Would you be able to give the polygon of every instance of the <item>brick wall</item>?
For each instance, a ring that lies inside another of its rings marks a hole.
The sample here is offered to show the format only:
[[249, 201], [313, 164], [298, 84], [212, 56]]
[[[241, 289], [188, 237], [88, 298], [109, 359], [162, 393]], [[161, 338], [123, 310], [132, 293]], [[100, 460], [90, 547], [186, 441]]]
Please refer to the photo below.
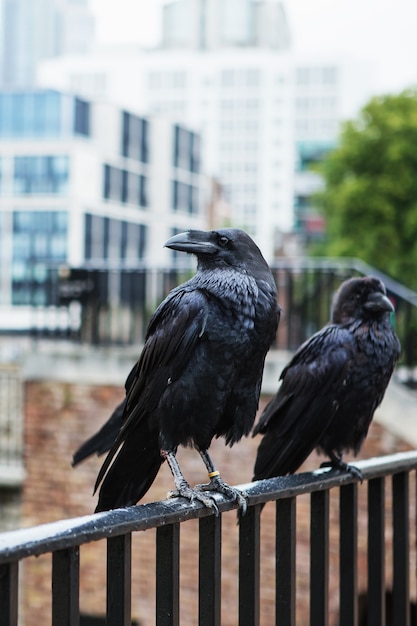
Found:
[[[70, 465], [72, 453], [88, 436], [97, 430], [123, 396], [123, 388], [118, 385], [95, 385], [33, 380], [27, 382], [25, 388], [25, 459], [27, 474], [23, 493], [22, 526], [29, 526], [92, 513], [96, 500], [91, 494], [101, 459], [92, 459], [73, 470]], [[132, 603], [133, 617], [143, 625], [153, 625], [155, 588], [153, 569], [155, 548], [153, 531], [135, 534], [133, 541], [133, 576]], [[50, 623], [50, 584], [51, 558], [46, 556], [28, 559], [22, 567], [21, 601], [24, 614], [24, 626], [36, 626]], [[83, 546], [81, 550], [81, 608], [84, 613], [102, 615], [105, 611], [105, 542]], [[197, 559], [198, 549], [197, 538], [198, 526], [195, 520], [181, 525], [181, 576], [182, 626], [194, 626], [197, 622]], [[237, 537], [236, 516], [234, 512], [223, 516], [222, 626], [237, 625]], [[212, 455], [225, 480], [233, 484], [249, 482], [259, 440], [247, 439], [231, 449], [225, 447], [222, 440], [213, 442]], [[275, 506], [268, 504], [262, 514], [262, 574], [261, 625], [266, 626], [274, 622], [274, 528]], [[308, 624], [309, 514], [309, 499], [301, 496], [297, 508], [298, 528], [297, 557], [298, 609], [297, 624]], [[361, 456], [368, 457], [409, 449], [408, 445], [391, 435], [377, 424], [373, 424]], [[330, 602], [332, 609], [331, 625], [336, 625], [338, 564], [337, 545], [338, 502], [336, 492], [331, 494], [331, 556], [330, 575], [331, 585]], [[206, 472], [199, 456], [191, 450], [181, 450], [178, 457], [182, 468], [192, 484], [206, 481]], [[168, 468], [164, 465], [144, 501], [163, 499], [173, 484]], [[362, 515], [360, 521], [360, 564], [359, 587], [365, 589], [366, 545], [366, 521]], [[321, 460], [313, 454], [304, 468], [316, 468]], [[366, 485], [360, 488], [362, 504], [366, 499]], [[388, 579], [390, 573], [388, 552]]]

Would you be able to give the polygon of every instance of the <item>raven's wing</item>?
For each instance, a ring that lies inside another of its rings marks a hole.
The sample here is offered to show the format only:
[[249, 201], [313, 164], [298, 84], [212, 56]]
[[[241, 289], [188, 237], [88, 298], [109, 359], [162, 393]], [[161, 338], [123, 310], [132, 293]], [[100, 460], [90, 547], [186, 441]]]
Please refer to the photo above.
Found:
[[[114, 458], [121, 445], [134, 434], [133, 440], [140, 441], [148, 453], [149, 449], [145, 440], [148, 435], [157, 440], [158, 424], [153, 424], [149, 416], [158, 403], [165, 389], [178, 378], [192, 357], [204, 333], [208, 314], [208, 303], [204, 291], [175, 289], [156, 310], [150, 321], [143, 350], [137, 363], [126, 381], [126, 404], [123, 425], [101, 468], [97, 478], [95, 490], [99, 485], [113, 461], [112, 469], [117, 463], [131, 462], [121, 448], [118, 455]], [[159, 448], [155, 452], [159, 457]], [[130, 455], [134, 454], [133, 449]]]
[[252, 434], [265, 433], [258, 449], [254, 473], [254, 479], [266, 478], [295, 472], [317, 445], [339, 410], [340, 390], [346, 383], [352, 363], [351, 358], [354, 340], [350, 332], [336, 325], [329, 325], [314, 335], [300, 347], [281, 375], [282, 383], [275, 396], [265, 409]]

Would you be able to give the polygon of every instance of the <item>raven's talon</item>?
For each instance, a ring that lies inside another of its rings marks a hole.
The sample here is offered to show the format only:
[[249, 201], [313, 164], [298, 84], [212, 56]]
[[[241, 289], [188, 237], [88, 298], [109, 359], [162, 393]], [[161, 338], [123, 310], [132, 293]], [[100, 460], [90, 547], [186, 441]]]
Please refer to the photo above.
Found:
[[209, 483], [195, 485], [195, 489], [197, 492], [208, 491], [213, 491], [221, 493], [231, 500], [237, 501], [240, 515], [245, 515], [247, 510], [247, 500], [248, 494], [245, 492], [232, 487], [226, 483], [218, 476], [211, 478]]
[[212, 509], [217, 517], [219, 515], [219, 511], [216, 503], [214, 498], [210, 496], [206, 496], [198, 491], [193, 489], [190, 487], [181, 487], [181, 489], [171, 490], [168, 492], [167, 496], [169, 499], [178, 497], [182, 497], [186, 499], [191, 503], [195, 500], [197, 500], [203, 504], [207, 508]]
[[336, 462], [332, 461], [325, 461], [320, 464], [320, 468], [324, 468], [329, 467], [336, 470], [345, 471], [350, 473], [362, 483], [363, 481], [363, 474], [361, 470], [355, 466], [341, 461]]
[[363, 483], [363, 474], [361, 470], [355, 466], [353, 465], [348, 465], [347, 463], [347, 467], [346, 470], [352, 474], [355, 477], [362, 483]]

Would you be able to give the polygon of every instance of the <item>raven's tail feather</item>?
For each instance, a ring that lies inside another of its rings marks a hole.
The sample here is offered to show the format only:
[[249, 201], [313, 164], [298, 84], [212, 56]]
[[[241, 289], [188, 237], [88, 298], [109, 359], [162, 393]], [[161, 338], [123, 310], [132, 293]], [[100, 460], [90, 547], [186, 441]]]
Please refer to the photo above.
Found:
[[295, 473], [307, 458], [314, 448], [314, 443], [305, 439], [298, 441], [292, 439], [288, 440], [271, 430], [266, 433], [260, 443], [258, 449], [254, 469], [253, 481], [271, 478]]
[[157, 430], [151, 430], [144, 419], [140, 427], [136, 427], [125, 440], [106, 473], [99, 492], [99, 500], [95, 512], [134, 505], [145, 495], [155, 479], [162, 463], [163, 459], [160, 453], [159, 434]]
[[73, 456], [72, 465], [75, 466], [85, 459], [94, 454], [101, 455], [109, 451], [116, 439], [122, 426], [125, 404], [125, 400], [119, 405], [118, 405], [110, 417], [105, 423], [100, 430], [91, 437], [80, 446]]

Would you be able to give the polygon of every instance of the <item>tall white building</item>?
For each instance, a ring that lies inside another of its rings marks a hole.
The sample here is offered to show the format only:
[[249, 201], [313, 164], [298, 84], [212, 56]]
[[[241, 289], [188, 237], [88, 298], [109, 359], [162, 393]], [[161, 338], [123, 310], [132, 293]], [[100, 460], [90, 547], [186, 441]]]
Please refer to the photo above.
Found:
[[295, 223], [298, 231], [307, 242], [323, 236], [324, 222], [312, 205], [312, 194], [322, 187], [322, 179], [312, 166], [322, 160], [325, 154], [336, 146], [342, 121], [354, 117], [371, 95], [371, 83], [370, 68], [366, 65], [344, 57], [332, 58], [322, 55], [316, 58], [308, 57], [294, 59], [294, 137], [296, 153], [296, 172], [294, 182], [294, 201]]
[[233, 225], [243, 228], [253, 235], [267, 257], [272, 259], [277, 233], [291, 229], [293, 221], [292, 181], [294, 167], [291, 66], [288, 55], [289, 31], [281, 2], [262, 0], [179, 0], [164, 7], [163, 47], [149, 52], [103, 53], [81, 58], [74, 57], [43, 63], [39, 75], [40, 84], [65, 89], [90, 97], [116, 100], [120, 104], [142, 112], [163, 114], [174, 120], [198, 128], [202, 138], [204, 171], [221, 183], [232, 211], [231, 216]]
[[161, 47], [152, 51], [111, 49], [85, 57], [69, 57], [42, 63], [39, 74], [40, 84], [69, 90], [89, 97], [111, 99], [144, 113], [155, 112], [199, 129], [202, 138], [204, 170], [218, 181], [225, 193], [232, 224], [245, 229], [253, 235], [268, 259], [272, 258], [282, 240], [281, 234], [292, 230], [293, 226], [319, 228], [323, 225], [311, 209], [311, 194], [321, 183], [320, 178], [307, 169], [337, 142], [340, 121], [356, 114], [357, 109], [369, 96], [370, 81], [367, 68], [348, 59], [334, 58], [300, 58], [289, 52], [290, 35], [282, 3], [274, 0], [178, 0], [165, 5], [163, 14], [164, 26]]
[[88, 0], [0, 0], [0, 24], [2, 25], [0, 43], [0, 87], [28, 87], [34, 85], [37, 65], [40, 60], [69, 54], [82, 54], [89, 51], [93, 42], [94, 32], [94, 19], [88, 8]]
[[45, 281], [49, 268], [64, 265], [72, 267], [110, 267], [114, 264], [127, 268], [143, 263], [152, 266], [170, 265], [172, 252], [161, 247], [165, 240], [177, 232], [193, 228], [206, 228], [206, 218], [201, 197], [205, 181], [200, 169], [200, 138], [193, 130], [169, 123], [166, 119], [145, 118], [110, 104], [98, 104], [53, 90], [20, 91], [0, 92], [0, 308], [1, 328], [11, 310], [14, 323], [30, 304], [48, 305], [48, 293]]
[[289, 45], [289, 32], [284, 9], [282, 3], [275, 0], [177, 0], [165, 5], [163, 11], [163, 30], [162, 47], [166, 49], [214, 50], [229, 47], [261, 47], [279, 50], [286, 50]]

